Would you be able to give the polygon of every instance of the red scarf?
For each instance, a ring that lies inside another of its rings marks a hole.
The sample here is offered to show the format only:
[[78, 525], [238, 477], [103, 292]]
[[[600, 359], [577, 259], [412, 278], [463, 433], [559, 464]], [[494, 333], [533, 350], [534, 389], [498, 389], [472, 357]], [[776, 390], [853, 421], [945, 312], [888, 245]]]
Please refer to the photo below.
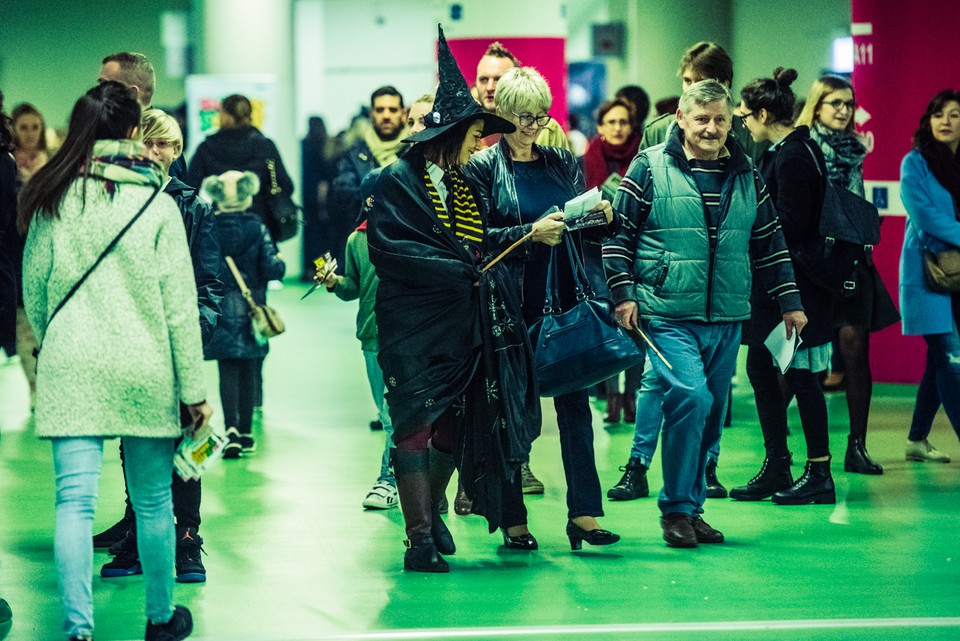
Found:
[[587, 151], [584, 156], [584, 166], [586, 185], [588, 189], [602, 185], [611, 174], [615, 172], [621, 176], [625, 175], [630, 163], [638, 152], [641, 136], [634, 131], [624, 144], [614, 145], [603, 139], [598, 135], [590, 143]]

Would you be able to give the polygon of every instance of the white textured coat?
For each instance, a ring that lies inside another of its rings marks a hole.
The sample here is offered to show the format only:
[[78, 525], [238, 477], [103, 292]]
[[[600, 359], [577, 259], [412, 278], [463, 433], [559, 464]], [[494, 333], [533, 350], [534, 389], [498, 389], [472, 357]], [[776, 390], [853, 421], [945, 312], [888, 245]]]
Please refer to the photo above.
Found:
[[179, 400], [190, 405], [206, 399], [202, 365], [202, 353], [196, 287], [183, 224], [175, 202], [161, 192], [47, 327], [48, 319], [58, 304], [120, 230], [137, 213], [153, 192], [153, 187], [120, 183], [112, 198], [105, 192], [102, 180], [86, 180], [86, 204], [82, 200], [83, 179], [76, 180], [59, 207], [59, 218], [35, 218], [27, 238], [23, 266], [24, 308], [42, 346], [37, 373], [36, 433], [41, 437], [114, 436], [173, 437], [180, 435]]

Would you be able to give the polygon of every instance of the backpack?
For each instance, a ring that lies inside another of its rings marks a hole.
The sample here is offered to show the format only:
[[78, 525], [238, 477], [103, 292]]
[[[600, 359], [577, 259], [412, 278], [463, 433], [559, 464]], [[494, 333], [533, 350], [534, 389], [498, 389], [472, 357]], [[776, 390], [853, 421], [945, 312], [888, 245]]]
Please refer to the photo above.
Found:
[[856, 274], [861, 264], [872, 265], [872, 249], [880, 240], [880, 217], [877, 208], [865, 199], [844, 188], [835, 186], [826, 174], [825, 161], [814, 152], [807, 140], [804, 145], [813, 158], [821, 177], [826, 177], [817, 239], [790, 248], [791, 259], [819, 287], [830, 292], [838, 299], [850, 299], [858, 294]]

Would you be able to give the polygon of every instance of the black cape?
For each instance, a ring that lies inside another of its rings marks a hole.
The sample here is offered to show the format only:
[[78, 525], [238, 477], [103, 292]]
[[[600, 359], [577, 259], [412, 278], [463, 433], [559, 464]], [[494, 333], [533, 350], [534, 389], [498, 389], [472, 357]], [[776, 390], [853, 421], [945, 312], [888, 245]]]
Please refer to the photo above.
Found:
[[[464, 489], [473, 501], [473, 511], [486, 517], [491, 531], [500, 526], [502, 485], [528, 456], [532, 441], [540, 434], [540, 405], [527, 332], [522, 320], [518, 291], [514, 291], [499, 264], [481, 275], [479, 253], [467, 248], [438, 219], [424, 182], [425, 162], [416, 147], [383, 170], [375, 186], [368, 226], [369, 254], [380, 281], [375, 305], [379, 344], [378, 360], [382, 367], [396, 440], [401, 440], [450, 411], [460, 425], [456, 459]], [[482, 247], [484, 257], [496, 255], [501, 247]]]

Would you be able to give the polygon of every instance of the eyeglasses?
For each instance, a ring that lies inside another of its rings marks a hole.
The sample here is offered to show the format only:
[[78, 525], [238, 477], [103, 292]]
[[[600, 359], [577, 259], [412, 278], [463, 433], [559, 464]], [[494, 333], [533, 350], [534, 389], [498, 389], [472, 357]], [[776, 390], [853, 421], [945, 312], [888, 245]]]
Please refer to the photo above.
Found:
[[747, 125], [747, 120], [750, 116], [754, 116], [756, 112], [750, 112], [742, 114], [739, 117], [744, 127], [748, 126]]
[[549, 123], [551, 119], [550, 115], [536, 116], [525, 114], [521, 115], [511, 111], [512, 114], [517, 118], [520, 125], [524, 127], [532, 126], [535, 122], [540, 128], [546, 127]]
[[841, 111], [841, 109], [845, 108], [850, 111], [854, 110], [856, 106], [856, 102], [852, 100], [848, 101], [844, 101], [839, 99], [836, 99], [831, 101], [822, 103], [830, 106], [836, 111]]

